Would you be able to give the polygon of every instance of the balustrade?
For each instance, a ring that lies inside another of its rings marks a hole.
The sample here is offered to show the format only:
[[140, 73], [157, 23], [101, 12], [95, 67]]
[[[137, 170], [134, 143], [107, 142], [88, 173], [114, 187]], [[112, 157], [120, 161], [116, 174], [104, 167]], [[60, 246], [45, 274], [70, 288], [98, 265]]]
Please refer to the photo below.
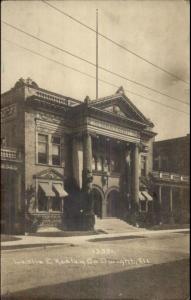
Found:
[[1, 159], [4, 160], [18, 160], [19, 158], [19, 156], [16, 149], [5, 148], [1, 148]]
[[168, 172], [153, 171], [152, 174], [154, 178], [166, 180], [175, 181], [180, 181], [189, 182], [189, 176], [182, 175]]

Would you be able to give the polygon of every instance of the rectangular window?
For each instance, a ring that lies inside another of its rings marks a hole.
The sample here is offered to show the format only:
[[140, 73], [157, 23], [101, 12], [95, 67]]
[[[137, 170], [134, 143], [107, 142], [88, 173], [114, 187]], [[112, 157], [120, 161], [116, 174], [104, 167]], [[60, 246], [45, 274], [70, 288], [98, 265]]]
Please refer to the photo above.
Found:
[[60, 137], [53, 136], [52, 139], [52, 165], [60, 165], [61, 161], [60, 156], [61, 150], [60, 152], [61, 148], [61, 144]]
[[43, 134], [38, 134], [38, 163], [45, 164], [49, 163], [48, 162], [48, 136]]

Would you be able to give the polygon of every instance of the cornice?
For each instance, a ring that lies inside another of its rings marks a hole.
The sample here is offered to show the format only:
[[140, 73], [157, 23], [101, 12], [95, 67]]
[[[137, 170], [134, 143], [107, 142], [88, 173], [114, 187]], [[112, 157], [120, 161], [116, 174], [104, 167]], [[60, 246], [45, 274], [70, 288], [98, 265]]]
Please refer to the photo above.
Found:
[[59, 114], [64, 112], [68, 112], [70, 109], [70, 107], [63, 103], [59, 103], [59, 104], [52, 101], [48, 99], [45, 99], [35, 95], [31, 95], [33, 96], [28, 97], [26, 101], [27, 104], [34, 105], [39, 107], [39, 105], [42, 109], [44, 108], [48, 108], [52, 110], [53, 109], [55, 110], [53, 111]]
[[113, 123], [114, 124], [123, 126], [127, 127], [127, 126], [133, 129], [139, 130], [139, 131], [144, 129], [146, 126], [146, 124], [140, 122], [129, 118], [118, 115], [114, 115], [113, 113], [96, 108], [92, 107], [88, 107], [88, 116], [94, 116], [99, 119], [102, 120], [106, 120]]
[[133, 110], [135, 114], [136, 114], [141, 118], [143, 119], [143, 123], [144, 123], [148, 126], [154, 127], [154, 124], [142, 114], [142, 113], [132, 102], [124, 93], [117, 93], [110, 96], [104, 97], [97, 100], [94, 100], [90, 102], [89, 106], [93, 107], [97, 106], [99, 109], [99, 106], [103, 106], [103, 105], [108, 103], [114, 101], [122, 99], [125, 103], [130, 105], [130, 106]]

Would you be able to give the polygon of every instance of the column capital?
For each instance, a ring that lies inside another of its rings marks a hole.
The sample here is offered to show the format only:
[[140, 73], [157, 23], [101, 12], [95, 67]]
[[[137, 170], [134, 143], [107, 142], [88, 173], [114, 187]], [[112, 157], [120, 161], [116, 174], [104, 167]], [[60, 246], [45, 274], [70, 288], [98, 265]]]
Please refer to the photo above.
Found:
[[84, 130], [81, 134], [82, 139], [84, 137], [89, 137], [99, 139], [99, 135], [94, 132], [93, 132], [89, 130]]

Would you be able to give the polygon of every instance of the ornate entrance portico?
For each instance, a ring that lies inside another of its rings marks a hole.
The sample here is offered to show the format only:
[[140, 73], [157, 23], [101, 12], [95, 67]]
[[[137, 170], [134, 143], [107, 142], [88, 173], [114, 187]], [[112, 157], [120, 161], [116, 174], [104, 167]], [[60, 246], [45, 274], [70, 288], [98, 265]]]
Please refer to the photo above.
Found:
[[[92, 183], [101, 187], [104, 192], [104, 199], [101, 213], [102, 217], [107, 217], [113, 215], [120, 215], [124, 213], [124, 208], [129, 210], [131, 214], [135, 214], [139, 209], [139, 195], [140, 159], [142, 154], [147, 162], [148, 142], [156, 135], [151, 130], [153, 124], [140, 113], [131, 103], [122, 90], [111, 97], [101, 99], [97, 101], [91, 101], [86, 97], [84, 104], [83, 118], [81, 118], [77, 121], [78, 129], [75, 129], [75, 134], [83, 136], [83, 143], [82, 147], [83, 157], [82, 182], [82, 186], [84, 190], [91, 189]], [[107, 202], [106, 195], [112, 184], [119, 186], [119, 193], [115, 195], [110, 195]], [[150, 172], [152, 167], [151, 159], [146, 165], [150, 165]], [[149, 173], [148, 167], [145, 171]], [[76, 109], [79, 115], [79, 108]]]

